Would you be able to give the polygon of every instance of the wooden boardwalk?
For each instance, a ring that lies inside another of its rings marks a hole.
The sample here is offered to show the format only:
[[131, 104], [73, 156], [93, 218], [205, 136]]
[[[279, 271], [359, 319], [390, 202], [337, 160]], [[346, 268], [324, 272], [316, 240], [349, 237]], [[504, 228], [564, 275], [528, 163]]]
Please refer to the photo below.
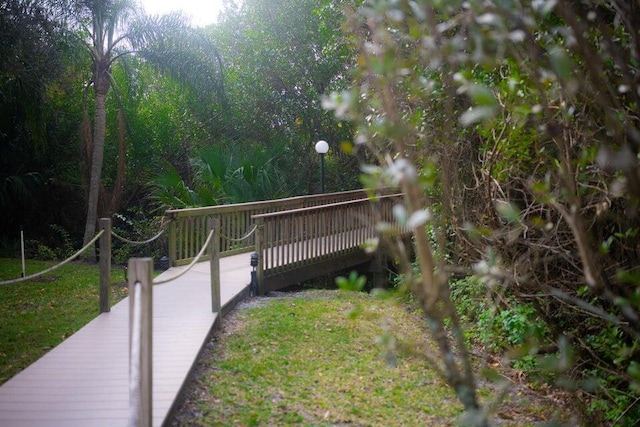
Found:
[[[172, 267], [157, 278], [175, 277], [194, 258], [204, 243], [209, 229], [213, 231], [213, 243], [221, 245], [214, 252], [224, 255], [220, 260], [220, 289], [223, 314], [247, 293], [251, 277], [250, 250], [260, 254], [257, 261], [258, 293], [264, 294], [308, 279], [375, 260], [377, 272], [381, 269], [382, 253], [379, 249], [376, 255], [364, 252], [361, 245], [378, 235], [376, 224], [380, 221], [393, 222], [392, 207], [402, 194], [381, 195], [373, 205], [361, 190], [270, 201], [166, 211], [169, 221], [169, 257]], [[36, 362], [0, 387], [0, 427], [79, 426], [125, 426], [129, 418], [129, 300], [125, 299], [112, 307], [110, 313], [103, 313]], [[204, 344], [220, 314], [212, 313], [210, 264], [203, 261], [177, 280], [153, 287], [153, 391], [152, 418], [154, 427], [165, 424]]]
[[[72, 426], [126, 426], [129, 418], [129, 352], [129, 303], [128, 298], [111, 307], [110, 313], [103, 313], [40, 359], [0, 387], [0, 427]], [[153, 426], [160, 426], [165, 423], [194, 364], [213, 327], [218, 315], [211, 312], [210, 275], [208, 262], [195, 264], [193, 269], [174, 281], [153, 287]], [[221, 280], [221, 300], [224, 312], [247, 292], [250, 279], [250, 253], [225, 257], [220, 260]], [[172, 267], [158, 278], [172, 277], [187, 267]]]

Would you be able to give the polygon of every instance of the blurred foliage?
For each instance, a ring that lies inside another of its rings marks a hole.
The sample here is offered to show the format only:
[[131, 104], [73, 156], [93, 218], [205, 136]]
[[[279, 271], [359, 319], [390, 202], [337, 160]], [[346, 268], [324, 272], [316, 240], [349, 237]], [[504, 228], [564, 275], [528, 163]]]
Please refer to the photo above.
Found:
[[[502, 338], [496, 347], [519, 345], [525, 336], [531, 336], [530, 322], [539, 323], [540, 344], [529, 349], [556, 347], [555, 369], [588, 405], [593, 420], [616, 425], [634, 425], [640, 416], [636, 361], [640, 354], [640, 283], [638, 279], [640, 174], [638, 155], [640, 148], [640, 89], [639, 48], [640, 12], [637, 3], [618, 1], [544, 1], [528, 2], [422, 0], [418, 1], [369, 1], [349, 12], [348, 33], [358, 54], [353, 88], [326, 96], [323, 104], [343, 120], [351, 119], [358, 126], [354, 149], [374, 151], [383, 172], [368, 167], [367, 184], [400, 185], [407, 191], [407, 213], [427, 206], [440, 208], [432, 218], [437, 253], [450, 255], [435, 258], [435, 281], [452, 274], [476, 275], [490, 297], [474, 319]], [[418, 263], [423, 278], [432, 274], [426, 257]], [[446, 291], [433, 285], [430, 292], [447, 301]], [[429, 253], [428, 238], [416, 244]], [[420, 194], [411, 190], [419, 184]]]

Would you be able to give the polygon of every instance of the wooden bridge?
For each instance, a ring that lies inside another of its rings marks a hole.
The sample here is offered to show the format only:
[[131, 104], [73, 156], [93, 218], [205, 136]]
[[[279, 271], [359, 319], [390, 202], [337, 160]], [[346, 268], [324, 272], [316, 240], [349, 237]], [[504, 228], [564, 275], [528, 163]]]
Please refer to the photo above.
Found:
[[[336, 271], [371, 262], [379, 267], [382, 257], [380, 251], [366, 252], [362, 245], [379, 235], [376, 226], [381, 222], [392, 223], [392, 208], [402, 195], [387, 193], [370, 197], [361, 190], [260, 202], [168, 211], [170, 268], [153, 281], [163, 281], [183, 273], [179, 278], [153, 288], [152, 377], [149, 425], [161, 426], [170, 422], [170, 414], [202, 348], [215, 325], [234, 304], [249, 294], [253, 267], [257, 281], [254, 292], [261, 294]], [[0, 426], [126, 426], [131, 419], [129, 369], [129, 301], [124, 300], [99, 316], [36, 362], [0, 387]], [[204, 245], [210, 232], [213, 237]], [[185, 273], [188, 263], [193, 266]]]

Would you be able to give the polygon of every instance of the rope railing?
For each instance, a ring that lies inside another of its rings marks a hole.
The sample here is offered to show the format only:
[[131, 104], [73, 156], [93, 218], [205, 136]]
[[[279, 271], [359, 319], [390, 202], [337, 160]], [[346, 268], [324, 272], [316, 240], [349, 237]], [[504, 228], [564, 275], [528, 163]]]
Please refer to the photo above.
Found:
[[139, 425], [139, 419], [141, 399], [140, 392], [141, 349], [142, 335], [142, 313], [141, 292], [142, 284], [137, 280], [134, 285], [131, 333], [130, 362], [129, 365], [130, 376], [129, 381], [130, 409], [128, 426], [134, 427]]
[[222, 234], [220, 234], [220, 237], [232, 242], [239, 242], [243, 241], [247, 239], [253, 235], [257, 229], [257, 223], [245, 236], [238, 238], [232, 238]]
[[116, 237], [119, 240], [125, 243], [133, 245], [141, 245], [148, 244], [156, 240], [164, 233], [166, 229], [162, 229], [160, 232], [151, 238], [143, 241], [133, 241], [119, 235], [114, 231], [112, 230], [111, 232], [112, 236]]
[[53, 271], [72, 261], [85, 251], [92, 245], [104, 234], [105, 230], [101, 230], [95, 237], [82, 248], [74, 254], [68, 258], [57, 264], [43, 271], [36, 273], [32, 275], [20, 278], [0, 282], [0, 286], [13, 284], [31, 280]]
[[177, 279], [188, 272], [200, 259], [206, 250], [209, 245], [215, 230], [211, 230], [205, 242], [200, 251], [188, 266], [182, 271], [176, 275], [170, 278], [161, 280], [154, 280], [152, 284], [157, 285], [164, 284]]

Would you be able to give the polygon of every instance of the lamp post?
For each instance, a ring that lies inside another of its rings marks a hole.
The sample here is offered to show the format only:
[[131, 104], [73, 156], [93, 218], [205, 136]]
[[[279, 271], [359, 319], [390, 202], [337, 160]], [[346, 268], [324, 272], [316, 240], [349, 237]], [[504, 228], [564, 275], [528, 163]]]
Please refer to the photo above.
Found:
[[325, 191], [325, 187], [324, 183], [325, 179], [324, 158], [324, 155], [328, 152], [329, 146], [327, 142], [323, 140], [319, 140], [315, 145], [315, 149], [317, 153], [321, 155], [321, 192], [324, 193]]

